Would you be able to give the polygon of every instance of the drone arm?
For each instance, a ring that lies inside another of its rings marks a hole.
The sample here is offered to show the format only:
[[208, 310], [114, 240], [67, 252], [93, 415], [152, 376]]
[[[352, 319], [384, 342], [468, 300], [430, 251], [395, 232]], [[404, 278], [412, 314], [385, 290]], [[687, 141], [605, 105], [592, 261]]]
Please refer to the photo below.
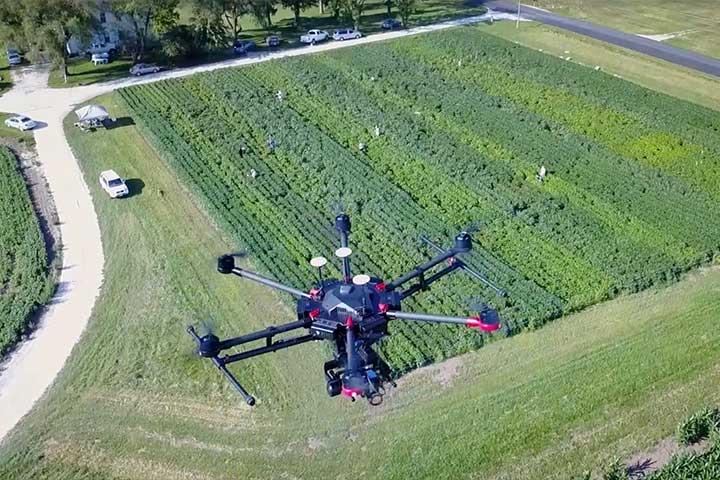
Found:
[[[471, 268], [459, 259], [453, 260], [457, 263], [457, 267], [464, 271], [487, 286], [495, 291], [498, 296], [505, 296], [506, 292], [495, 285], [482, 275]], [[422, 241], [435, 250], [439, 252], [443, 252], [443, 249], [439, 246], [435, 244], [427, 238], [423, 236], [421, 239]]]
[[[243, 397], [249, 406], [253, 406], [255, 403], [255, 398], [250, 395], [230, 372], [225, 366], [225, 363], [215, 355], [210, 357], [213, 363], [223, 374], [233, 386]], [[197, 334], [195, 330], [191, 325], [187, 329], [188, 334], [200, 345], [202, 340]]]
[[241, 384], [237, 380], [229, 371], [221, 360], [216, 357], [213, 357], [212, 360], [215, 365], [224, 375], [237, 391], [242, 395], [246, 402], [249, 406], [253, 406], [255, 403], [255, 398], [247, 392]]
[[420, 282], [401, 292], [401, 301], [414, 294], [427, 288], [431, 284], [448, 274], [461, 267], [461, 264], [454, 260], [451, 264], [434, 274], [426, 279], [421, 278]]
[[306, 327], [308, 326], [306, 321], [297, 321], [277, 326], [270, 326], [265, 329], [245, 335], [224, 340], [220, 342], [220, 350], [225, 350], [233, 347], [264, 338], [270, 342], [273, 336], [289, 331]]
[[386, 316], [395, 319], [434, 323], [455, 324], [464, 325], [470, 328], [478, 329], [488, 332], [494, 331], [501, 327], [497, 317], [497, 313], [493, 310], [486, 310], [493, 313], [478, 316], [468, 317], [459, 317], [436, 315], [432, 314], [414, 313], [395, 311], [390, 311], [386, 312]]
[[257, 348], [231, 355], [220, 357], [219, 361], [224, 365], [260, 355], [273, 352], [318, 339], [312, 335], [305, 335], [296, 337], [274, 341], [269, 340], [266, 346]]
[[393, 290], [409, 281], [422, 276], [428, 271], [440, 263], [454, 256], [458, 253], [454, 248], [443, 252], [422, 265], [418, 266], [413, 270], [393, 281], [386, 286], [386, 290]]
[[287, 286], [276, 281], [262, 276], [256, 273], [236, 267], [234, 267], [228, 272], [247, 279], [278, 290], [283, 291], [297, 297], [311, 298], [309, 294], [293, 287]]

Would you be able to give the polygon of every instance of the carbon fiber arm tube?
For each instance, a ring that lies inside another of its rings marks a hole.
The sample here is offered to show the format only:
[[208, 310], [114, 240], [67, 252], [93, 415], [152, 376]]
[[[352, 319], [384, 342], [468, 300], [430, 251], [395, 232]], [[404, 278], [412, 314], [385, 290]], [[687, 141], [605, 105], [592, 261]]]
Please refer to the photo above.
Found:
[[256, 282], [275, 289], [283, 291], [297, 297], [311, 298], [309, 294], [293, 287], [284, 285], [276, 281], [262, 276], [256, 273], [252, 272], [236, 267], [234, 267], [231, 272], [236, 275]]

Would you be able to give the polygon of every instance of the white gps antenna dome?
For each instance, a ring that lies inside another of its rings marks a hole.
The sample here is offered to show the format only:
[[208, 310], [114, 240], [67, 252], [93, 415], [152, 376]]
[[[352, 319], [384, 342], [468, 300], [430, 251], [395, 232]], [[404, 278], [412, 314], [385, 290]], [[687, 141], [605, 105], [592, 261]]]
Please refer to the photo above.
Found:
[[352, 253], [352, 250], [348, 247], [339, 247], [335, 252], [336, 257], [341, 258], [345, 258], [349, 257]]
[[369, 275], [363, 274], [358, 274], [353, 277], [352, 282], [357, 286], [361, 286], [365, 285], [370, 282], [371, 279]]
[[310, 264], [311, 266], [316, 268], [320, 268], [324, 267], [327, 263], [328, 261], [325, 257], [320, 256], [316, 257], [315, 257], [310, 260]]

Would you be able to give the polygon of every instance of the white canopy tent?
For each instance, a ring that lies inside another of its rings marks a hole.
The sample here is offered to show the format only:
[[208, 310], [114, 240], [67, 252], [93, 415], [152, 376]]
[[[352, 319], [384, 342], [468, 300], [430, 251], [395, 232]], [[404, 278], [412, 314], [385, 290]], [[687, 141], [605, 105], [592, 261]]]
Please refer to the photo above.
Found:
[[82, 122], [98, 121], [102, 121], [109, 118], [109, 114], [103, 106], [99, 105], [95, 105], [91, 104], [83, 107], [75, 111], [79, 121]]

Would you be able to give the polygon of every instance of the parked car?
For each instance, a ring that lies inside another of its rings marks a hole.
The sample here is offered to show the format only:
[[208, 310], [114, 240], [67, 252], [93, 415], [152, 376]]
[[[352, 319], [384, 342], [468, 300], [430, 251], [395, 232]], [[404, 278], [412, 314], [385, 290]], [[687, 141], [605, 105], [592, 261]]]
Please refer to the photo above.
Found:
[[7, 127], [14, 128], [22, 131], [31, 130], [37, 126], [35, 121], [26, 116], [15, 116], [6, 119], [4, 123]]
[[114, 43], [108, 42], [110, 43], [92, 43], [89, 48], [87, 48], [85, 52], [87, 56], [91, 56], [97, 54], [105, 53], [111, 56], [115, 56], [117, 53], [117, 47]]
[[106, 64], [109, 62], [109, 54], [107, 53], [97, 53], [92, 55], [91, 60], [91, 61], [93, 65]]
[[266, 45], [269, 47], [277, 47], [280, 45], [281, 41], [280, 37], [276, 35], [271, 35], [266, 38]]
[[389, 19], [384, 20], [381, 25], [383, 29], [390, 30], [399, 28], [403, 27], [401, 22], [397, 20], [392, 18], [387, 18]]
[[247, 52], [254, 49], [256, 45], [253, 41], [245, 40], [239, 40], [234, 43], [233, 48], [234, 53], [237, 55], [247, 54]]
[[300, 36], [300, 42], [306, 44], [313, 44], [327, 40], [329, 38], [329, 34], [325, 31], [317, 30], [310, 30], [307, 34]]
[[362, 34], [358, 31], [353, 29], [339, 29], [341, 30], [336, 30], [333, 34], [332, 38], [337, 41], [341, 41], [345, 40], [361, 38]]
[[158, 65], [154, 64], [138, 63], [132, 67], [129, 71], [131, 75], [138, 76], [151, 73], [156, 73], [160, 71], [160, 67]]
[[107, 170], [100, 173], [99, 181], [101, 186], [108, 194], [112, 198], [117, 198], [126, 196], [129, 194], [129, 190], [124, 180], [113, 170]]
[[22, 58], [19, 54], [15, 53], [7, 54], [8, 64], [12, 66], [18, 65], [22, 63]]

